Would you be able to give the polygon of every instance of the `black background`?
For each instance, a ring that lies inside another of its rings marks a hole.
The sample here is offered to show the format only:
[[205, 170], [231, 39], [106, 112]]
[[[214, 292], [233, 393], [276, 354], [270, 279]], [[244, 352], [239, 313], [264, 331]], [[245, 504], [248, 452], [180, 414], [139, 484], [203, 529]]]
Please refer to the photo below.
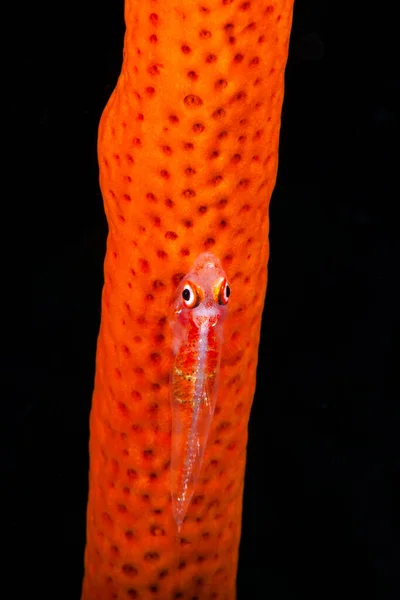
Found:
[[[388, 3], [354, 10], [336, 4], [328, 14], [326, 1], [297, 0], [286, 79], [278, 179], [271, 205], [271, 252], [267, 301], [263, 318], [257, 390], [250, 421], [243, 524], [238, 577], [238, 599], [259, 598], [290, 600], [310, 597], [399, 598], [400, 532], [399, 365], [395, 357], [399, 305], [399, 232], [398, 203], [399, 79], [395, 20]], [[96, 147], [98, 121], [120, 71], [124, 29], [122, 0], [74, 1], [67, 3], [17, 3], [10, 16], [3, 14], [3, 36], [8, 42], [3, 79], [3, 142], [2, 231], [3, 251], [2, 288], [7, 307], [3, 312], [1, 453], [4, 581], [14, 585], [10, 598], [79, 598], [83, 567], [88, 459], [88, 425], [98, 327], [106, 226], [98, 183]]]

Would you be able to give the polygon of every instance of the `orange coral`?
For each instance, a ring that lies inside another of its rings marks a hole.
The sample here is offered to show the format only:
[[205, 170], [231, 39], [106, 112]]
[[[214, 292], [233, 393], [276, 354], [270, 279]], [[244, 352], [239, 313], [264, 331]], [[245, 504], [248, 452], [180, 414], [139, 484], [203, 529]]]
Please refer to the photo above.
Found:
[[[268, 250], [268, 207], [276, 176], [281, 107], [293, 0], [245, 2], [226, 0], [145, 2], [125, 0], [126, 33], [121, 76], [102, 116], [99, 133], [100, 180], [109, 227], [95, 383], [90, 425], [90, 486], [87, 519], [87, 540], [82, 600], [102, 600], [139, 598], [234, 599], [239, 540], [248, 420], [254, 391], [261, 317], [266, 289]], [[209, 250], [219, 257], [231, 283], [232, 295], [226, 320], [218, 400], [199, 481], [179, 536], [172, 515], [170, 481], [170, 453], [171, 423], [169, 384], [172, 354], [169, 307], [177, 285], [200, 253]]]

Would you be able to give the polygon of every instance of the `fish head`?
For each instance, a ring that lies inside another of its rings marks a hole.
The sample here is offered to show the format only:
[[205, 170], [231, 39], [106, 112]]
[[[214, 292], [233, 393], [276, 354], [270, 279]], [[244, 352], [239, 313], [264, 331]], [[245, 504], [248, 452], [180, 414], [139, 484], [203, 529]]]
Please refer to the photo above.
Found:
[[186, 320], [192, 321], [196, 327], [209, 326], [213, 327], [225, 317], [230, 295], [230, 287], [225, 273], [218, 258], [211, 253], [202, 253], [196, 260], [191, 270], [183, 279], [178, 286], [175, 297], [175, 312], [179, 314]]

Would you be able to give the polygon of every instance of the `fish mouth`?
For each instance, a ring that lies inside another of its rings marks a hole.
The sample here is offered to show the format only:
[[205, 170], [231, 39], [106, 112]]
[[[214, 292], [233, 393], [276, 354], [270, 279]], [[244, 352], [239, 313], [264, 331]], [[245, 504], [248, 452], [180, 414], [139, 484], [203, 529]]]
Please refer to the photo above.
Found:
[[210, 327], [214, 327], [219, 321], [221, 316], [217, 310], [211, 310], [205, 310], [200, 312], [196, 312], [196, 313], [192, 315], [194, 324], [199, 328], [205, 326]]

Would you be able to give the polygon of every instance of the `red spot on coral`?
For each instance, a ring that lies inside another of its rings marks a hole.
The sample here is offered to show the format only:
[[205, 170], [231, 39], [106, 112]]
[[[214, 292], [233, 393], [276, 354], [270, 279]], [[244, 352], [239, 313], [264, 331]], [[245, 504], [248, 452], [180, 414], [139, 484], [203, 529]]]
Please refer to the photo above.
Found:
[[195, 108], [200, 106], [203, 104], [203, 100], [198, 96], [197, 95], [189, 94], [184, 99], [184, 103], [186, 107], [191, 108]]
[[153, 353], [150, 355], [150, 359], [153, 363], [158, 364], [161, 362], [161, 355], [158, 353]]
[[227, 198], [222, 198], [218, 201], [217, 206], [219, 208], [223, 208], [227, 205], [228, 201]]
[[192, 129], [194, 133], [201, 133], [204, 131], [205, 127], [203, 124], [199, 123], [195, 123], [192, 127]]
[[216, 186], [223, 182], [223, 177], [220, 175], [216, 175], [218, 176], [213, 177], [211, 181], [214, 186]]
[[207, 39], [211, 38], [212, 35], [210, 31], [204, 29], [200, 31], [199, 35], [201, 39]]
[[204, 246], [207, 250], [208, 249], [212, 248], [215, 244], [215, 239], [210, 237], [204, 241]]
[[150, 192], [146, 194], [146, 199], [150, 201], [155, 202], [157, 201], [157, 199], [155, 195], [152, 193]]
[[[154, 336], [155, 343], [159, 344], [165, 341], [165, 336], [161, 333], [159, 333]], [[164, 284], [163, 285], [165, 288]]]
[[153, 414], [157, 413], [158, 409], [159, 408], [157, 403], [153, 403], [149, 405], [148, 410], [149, 413]]
[[152, 24], [154, 25], [158, 25], [159, 21], [159, 18], [157, 14], [155, 13], [151, 13], [149, 16], [149, 18]]
[[188, 151], [190, 151], [194, 149], [194, 147], [193, 143], [187, 142], [185, 143], [184, 144], [184, 149]]
[[130, 195], [127, 194], [123, 194], [125, 195], [123, 196], [126, 201], [130, 202], [131, 200], [131, 199]]
[[112, 519], [108, 513], [104, 512], [102, 515], [102, 519], [105, 525], [111, 525], [113, 523]]
[[[247, 94], [243, 91], [239, 91], [233, 98], [233, 101], [239, 102], [244, 100], [247, 98]], [[247, 124], [247, 119], [246, 122]]]
[[175, 232], [171, 231], [167, 231], [165, 235], [165, 238], [169, 240], [176, 240], [178, 236]]
[[121, 349], [125, 357], [128, 358], [130, 357], [130, 350], [127, 345], [122, 345]]
[[138, 571], [137, 570], [133, 565], [129, 564], [125, 564], [122, 566], [122, 570], [126, 575], [131, 576], [137, 575]]
[[153, 64], [148, 67], [148, 71], [151, 76], [155, 76], [160, 75], [160, 68], [164, 67], [163, 66], [163, 65], [159, 63], [157, 64]]
[[149, 37], [150, 44], [151, 43], [157, 43], [158, 39], [156, 35], [154, 34]]
[[226, 116], [226, 112], [224, 108], [223, 109], [222, 107], [217, 109], [213, 112], [212, 117], [215, 119], [221, 119]]
[[244, 57], [241, 53], [237, 53], [234, 57], [234, 62], [237, 63], [241, 63]]
[[170, 177], [170, 175], [168, 171], [164, 169], [160, 171], [160, 176], [165, 179], [169, 179]]
[[127, 471], [127, 476], [131, 481], [134, 480], [138, 479], [138, 475], [136, 471], [132, 468], [129, 468]]
[[149, 273], [150, 269], [150, 267], [149, 262], [145, 259], [139, 259], [139, 264], [142, 272], [145, 273]]
[[186, 275], [183, 273], [177, 273], [173, 275], [172, 280], [172, 281], [175, 286], [178, 286], [180, 282], [183, 278]]
[[153, 96], [155, 93], [155, 88], [151, 86], [147, 86], [145, 90], [149, 97]]
[[145, 553], [144, 558], [145, 561], [156, 561], [160, 559], [160, 557], [159, 553], [154, 551], [150, 551], [150, 552]]
[[215, 88], [219, 90], [225, 89], [226, 88], [228, 84], [226, 79], [220, 78], [215, 83]]
[[196, 196], [196, 192], [192, 189], [187, 189], [182, 192], [183, 197], [188, 198], [186, 199], [192, 198]]
[[185, 54], [189, 54], [191, 51], [190, 47], [187, 45], [182, 45], [181, 47], [181, 51]]

